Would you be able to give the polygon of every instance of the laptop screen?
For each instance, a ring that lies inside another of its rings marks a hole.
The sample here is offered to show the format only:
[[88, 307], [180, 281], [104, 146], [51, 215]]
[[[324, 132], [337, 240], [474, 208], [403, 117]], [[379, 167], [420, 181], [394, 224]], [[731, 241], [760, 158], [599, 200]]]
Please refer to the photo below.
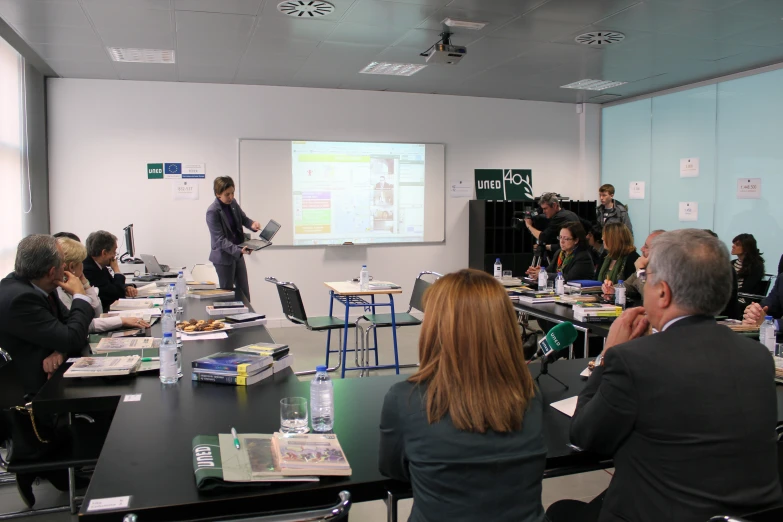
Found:
[[281, 225], [274, 220], [270, 220], [263, 230], [259, 233], [261, 238], [267, 241], [271, 241], [272, 239], [281, 227]]

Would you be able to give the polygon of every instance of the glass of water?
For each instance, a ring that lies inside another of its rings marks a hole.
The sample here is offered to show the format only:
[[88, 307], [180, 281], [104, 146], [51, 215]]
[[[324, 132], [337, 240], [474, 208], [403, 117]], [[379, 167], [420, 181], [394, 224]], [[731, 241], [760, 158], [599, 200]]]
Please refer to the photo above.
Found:
[[549, 292], [553, 292], [554, 290], [554, 280], [551, 278], [547, 280], [547, 286], [546, 291]]
[[512, 271], [510, 270], [505, 270], [503, 271], [502, 272], [502, 278], [505, 279], [510, 279], [514, 276], [512, 276]]
[[280, 431], [283, 433], [305, 433], [309, 432], [308, 419], [308, 410], [307, 399], [300, 397], [283, 398], [280, 402], [280, 410], [281, 426]]

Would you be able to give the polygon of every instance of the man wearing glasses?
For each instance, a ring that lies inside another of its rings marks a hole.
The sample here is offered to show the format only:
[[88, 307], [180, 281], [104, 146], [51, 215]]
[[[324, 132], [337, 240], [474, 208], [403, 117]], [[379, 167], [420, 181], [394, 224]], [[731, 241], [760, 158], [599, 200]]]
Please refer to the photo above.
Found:
[[89, 280], [90, 284], [98, 289], [98, 294], [102, 304], [104, 312], [108, 312], [111, 304], [124, 297], [136, 297], [139, 293], [134, 286], [125, 284], [125, 278], [121, 272], [116, 258], [117, 250], [117, 237], [106, 231], [100, 230], [87, 236], [86, 245], [88, 256], [83, 262], [84, 276]]

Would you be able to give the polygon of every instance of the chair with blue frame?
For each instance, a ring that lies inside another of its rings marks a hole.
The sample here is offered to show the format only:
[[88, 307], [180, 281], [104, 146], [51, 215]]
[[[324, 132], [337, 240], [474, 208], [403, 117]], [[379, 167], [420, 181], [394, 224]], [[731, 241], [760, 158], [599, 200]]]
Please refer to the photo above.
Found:
[[[338, 364], [333, 368], [329, 368], [329, 354], [334, 353], [341, 354], [342, 329], [346, 326], [344, 319], [332, 316], [326, 316], [308, 317], [305, 310], [300, 291], [296, 285], [292, 282], [279, 281], [274, 277], [267, 277], [265, 280], [276, 285], [282, 308], [286, 318], [293, 323], [303, 325], [310, 331], [327, 331], [326, 354], [326, 361], [327, 371], [332, 372], [340, 368], [342, 360], [338, 355]], [[330, 350], [331, 331], [339, 328], [338, 343], [338, 350]], [[314, 369], [309, 371], [296, 372], [297, 375], [306, 375], [315, 373]], [[357, 324], [349, 323], [348, 328], [355, 328]], [[358, 332], [355, 340], [358, 345]]]
[[[362, 366], [366, 366], [369, 358], [369, 351], [374, 351], [375, 365], [379, 366], [378, 355], [378, 349], [377, 328], [392, 327], [392, 314], [378, 314], [370, 313], [362, 316], [356, 321], [357, 327], [361, 328], [360, 321], [364, 320], [370, 323], [364, 333], [363, 345], [361, 351], [361, 359], [357, 362]], [[443, 275], [430, 271], [422, 271], [415, 280], [407, 312], [395, 314], [394, 321], [397, 327], [421, 325], [422, 321], [410, 313], [414, 310], [423, 312], [422, 300], [425, 292], [433, 283], [422, 278], [426, 275], [434, 275], [436, 280]], [[419, 364], [399, 365], [398, 360], [397, 347], [395, 344], [394, 349], [396, 374], [399, 374], [399, 368], [415, 367]], [[369, 347], [369, 337], [372, 330], [374, 345]]]

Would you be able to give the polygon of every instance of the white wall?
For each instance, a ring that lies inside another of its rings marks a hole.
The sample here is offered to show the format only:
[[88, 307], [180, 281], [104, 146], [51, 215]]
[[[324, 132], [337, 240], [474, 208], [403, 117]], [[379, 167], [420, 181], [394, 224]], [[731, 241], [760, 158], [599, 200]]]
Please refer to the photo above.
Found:
[[[474, 168], [532, 168], [535, 192], [556, 191], [576, 199], [592, 198], [597, 187], [584, 178], [597, 179], [598, 110], [581, 114], [570, 104], [433, 95], [257, 86], [67, 79], [49, 79], [48, 101], [51, 231], [72, 231], [84, 239], [91, 230], [106, 229], [121, 237], [122, 227], [134, 222], [137, 251], [153, 254], [172, 267], [207, 262], [209, 239], [204, 212], [212, 199], [211, 180], [220, 174], [237, 178], [239, 138], [383, 141], [446, 143], [446, 183], [460, 180], [472, 183]], [[309, 316], [327, 313], [329, 301], [323, 282], [356, 277], [364, 262], [376, 278], [398, 282], [409, 291], [419, 270], [447, 272], [468, 266], [468, 199], [446, 199], [446, 242], [437, 244], [363, 247], [271, 247], [249, 258], [252, 305], [271, 319], [283, 317], [275, 288], [262, 279], [270, 275], [299, 284]], [[172, 201], [169, 181], [146, 179], [146, 163], [167, 162], [206, 163], [207, 179], [200, 183], [200, 201]], [[263, 222], [270, 217], [263, 208], [243, 208], [249, 216]], [[398, 299], [398, 308], [407, 308], [408, 291]]]

